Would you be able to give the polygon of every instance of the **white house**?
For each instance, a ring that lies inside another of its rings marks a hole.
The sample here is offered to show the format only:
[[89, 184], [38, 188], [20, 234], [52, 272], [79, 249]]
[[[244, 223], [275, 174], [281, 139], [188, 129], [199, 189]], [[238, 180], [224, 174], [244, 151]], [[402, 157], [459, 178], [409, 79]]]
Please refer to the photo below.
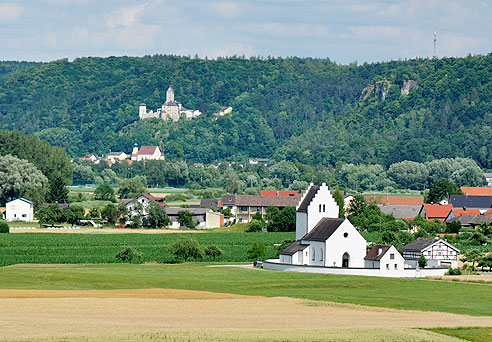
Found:
[[460, 250], [443, 240], [436, 238], [425, 238], [419, 237], [417, 239], [402, 247], [403, 257], [405, 260], [405, 264], [414, 267], [418, 265], [418, 260], [422, 254], [427, 260], [427, 266], [434, 267], [449, 267], [456, 268], [458, 265], [458, 257]]
[[367, 254], [364, 259], [365, 261], [365, 268], [379, 269], [382, 272], [397, 272], [404, 269], [405, 260], [394, 246], [389, 245], [376, 244], [372, 248]]
[[152, 195], [149, 193], [145, 193], [140, 195], [136, 198], [132, 200], [128, 200], [126, 201], [126, 205], [127, 211], [130, 217], [138, 214], [136, 210], [137, 204], [137, 203], [141, 205], [142, 209], [141, 214], [145, 216], [146, 215], [148, 214], [147, 209], [151, 202], [157, 203], [158, 204], [162, 206], [167, 206], [164, 202], [164, 198], [156, 197]]
[[33, 202], [23, 198], [20, 198], [6, 203], [6, 221], [23, 221], [32, 222], [34, 218], [33, 211], [34, 213], [33, 206]]

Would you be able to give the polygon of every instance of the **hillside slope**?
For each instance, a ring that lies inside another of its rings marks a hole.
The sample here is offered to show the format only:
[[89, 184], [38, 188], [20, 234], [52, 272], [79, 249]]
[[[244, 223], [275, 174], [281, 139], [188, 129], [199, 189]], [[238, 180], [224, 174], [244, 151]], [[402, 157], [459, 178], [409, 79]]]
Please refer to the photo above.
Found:
[[[26, 133], [34, 133], [54, 144], [65, 147], [71, 155], [107, 152], [111, 149], [129, 151], [133, 144], [162, 144], [168, 159], [185, 158], [198, 162], [251, 157], [271, 157], [315, 164], [333, 165], [339, 161], [389, 164], [405, 159], [423, 161], [435, 158], [461, 156], [475, 158], [483, 167], [492, 168], [492, 54], [465, 58], [423, 59], [372, 64], [340, 66], [327, 59], [295, 58], [242, 59], [236, 58], [206, 60], [169, 56], [82, 58], [70, 62], [63, 60], [22, 68], [0, 75], [0, 128], [17, 129]], [[186, 107], [199, 109], [205, 114], [195, 120], [165, 123], [154, 120], [138, 122], [138, 103], [145, 102], [149, 109], [159, 108], [169, 85], [173, 86], [176, 99]], [[215, 120], [211, 114], [223, 105], [234, 106], [233, 115]]]

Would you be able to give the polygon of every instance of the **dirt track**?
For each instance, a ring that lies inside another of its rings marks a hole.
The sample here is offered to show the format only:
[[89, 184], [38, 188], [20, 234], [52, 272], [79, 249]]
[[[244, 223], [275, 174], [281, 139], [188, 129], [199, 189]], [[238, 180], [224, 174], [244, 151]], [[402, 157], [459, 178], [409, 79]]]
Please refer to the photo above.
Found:
[[383, 328], [476, 326], [492, 326], [492, 319], [488, 317], [478, 317], [445, 313], [397, 310], [287, 298], [275, 298], [253, 297], [195, 291], [158, 289], [124, 290], [53, 291], [31, 290], [0, 290], [0, 338], [30, 338], [87, 335], [98, 335], [112, 333], [149, 333], [161, 331], [190, 331], [271, 330], [291, 331], [308, 329], [353, 328], [379, 327]]

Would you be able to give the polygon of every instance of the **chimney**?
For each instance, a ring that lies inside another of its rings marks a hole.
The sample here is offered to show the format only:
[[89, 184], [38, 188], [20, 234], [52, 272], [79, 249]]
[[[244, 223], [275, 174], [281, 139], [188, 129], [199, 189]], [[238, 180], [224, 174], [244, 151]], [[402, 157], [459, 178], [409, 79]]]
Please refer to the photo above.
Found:
[[378, 248], [378, 254], [379, 256], [382, 252], [382, 248]]

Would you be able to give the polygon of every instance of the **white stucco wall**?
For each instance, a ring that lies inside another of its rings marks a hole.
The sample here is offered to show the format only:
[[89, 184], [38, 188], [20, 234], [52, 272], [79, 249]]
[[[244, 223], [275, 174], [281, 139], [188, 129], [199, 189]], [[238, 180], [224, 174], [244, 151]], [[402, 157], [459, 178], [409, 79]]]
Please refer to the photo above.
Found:
[[420, 278], [430, 276], [442, 276], [447, 272], [447, 268], [434, 268], [417, 270], [413, 268], [408, 268], [396, 271], [383, 272], [379, 269], [359, 268], [326, 267], [286, 264], [280, 263], [279, 259], [268, 259], [263, 262], [263, 268], [267, 270], [273, 270], [293, 272], [315, 273], [324, 274], [335, 274], [352, 275], [367, 276], [390, 277], [405, 277]]
[[212, 212], [212, 211], [206, 213], [206, 217], [205, 228], [209, 229], [214, 228], [219, 228], [221, 225], [221, 219], [222, 215], [220, 213]]
[[32, 222], [34, 217], [33, 212], [33, 205], [21, 199], [17, 199], [6, 203], [6, 221], [21, 221]]
[[300, 240], [301, 238], [307, 234], [308, 220], [307, 222], [308, 217], [307, 213], [300, 212], [296, 212], [296, 240]]
[[333, 198], [330, 193], [330, 191], [327, 186], [323, 183], [308, 207], [307, 213], [308, 215], [308, 232], [311, 231], [322, 218], [338, 218], [339, 211], [338, 206]]
[[[380, 268], [381, 272], [385, 272], [398, 271], [404, 269], [405, 260], [394, 246], [391, 246], [390, 248], [383, 256], [380, 260]], [[393, 255], [395, 259], [391, 259], [391, 255]]]
[[[366, 254], [366, 241], [350, 222], [347, 218], [339, 227], [324, 244], [325, 252], [325, 258], [324, 265], [331, 267], [342, 267], [342, 261], [344, 253], [348, 253], [350, 257], [349, 262], [349, 267], [364, 267], [364, 258]], [[302, 243], [308, 244], [317, 243], [312, 241], [302, 240]], [[343, 237], [345, 233], [347, 233], [347, 237]], [[308, 260], [312, 260], [310, 255]], [[322, 246], [317, 244], [318, 248]]]

